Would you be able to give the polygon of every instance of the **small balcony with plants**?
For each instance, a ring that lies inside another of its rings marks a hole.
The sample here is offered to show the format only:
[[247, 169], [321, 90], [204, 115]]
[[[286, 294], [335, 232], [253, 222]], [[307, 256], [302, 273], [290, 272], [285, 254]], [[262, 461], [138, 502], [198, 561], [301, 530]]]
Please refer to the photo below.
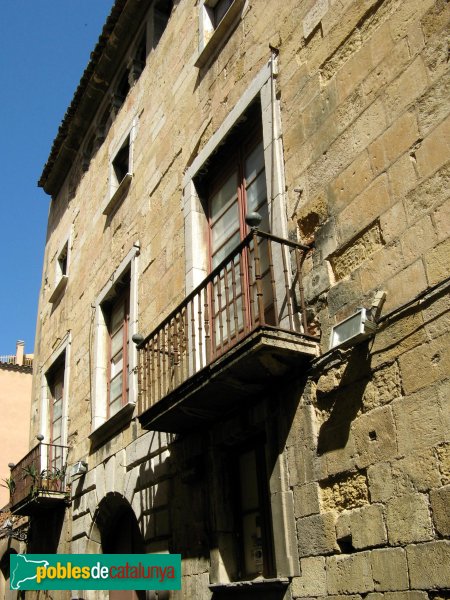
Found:
[[10, 493], [10, 508], [12, 513], [29, 516], [44, 510], [51, 509], [57, 505], [67, 503], [68, 493], [66, 470], [67, 447], [51, 444], [39, 443], [21, 460], [16, 464], [10, 464], [10, 476], [5, 481]]
[[281, 380], [294, 372], [298, 374], [318, 352], [318, 340], [308, 322], [303, 289], [303, 266], [310, 247], [260, 231], [255, 226], [236, 248], [217, 265], [198, 287], [193, 290], [146, 338], [134, 337], [139, 353], [139, 420], [144, 428], [175, 433], [202, 426], [262, 396]]

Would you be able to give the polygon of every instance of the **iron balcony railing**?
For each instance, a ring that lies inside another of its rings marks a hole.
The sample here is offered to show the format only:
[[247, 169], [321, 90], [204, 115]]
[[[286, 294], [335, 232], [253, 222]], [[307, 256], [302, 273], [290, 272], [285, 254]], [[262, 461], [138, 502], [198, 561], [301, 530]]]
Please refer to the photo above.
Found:
[[139, 415], [144, 412], [188, 379], [216, 360], [258, 327], [266, 326], [298, 333], [309, 334], [302, 283], [302, 266], [310, 247], [253, 229], [245, 238], [162, 322], [139, 346]]
[[18, 463], [12, 467], [9, 480], [10, 500], [12, 509], [19, 505], [43, 495], [51, 496], [55, 493], [61, 494], [66, 492], [66, 470], [67, 446], [39, 443]]

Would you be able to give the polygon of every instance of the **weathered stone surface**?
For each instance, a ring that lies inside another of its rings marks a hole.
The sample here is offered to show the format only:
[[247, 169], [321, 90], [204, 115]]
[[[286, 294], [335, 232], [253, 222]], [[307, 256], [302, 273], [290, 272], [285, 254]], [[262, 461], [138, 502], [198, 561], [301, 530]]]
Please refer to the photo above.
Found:
[[450, 541], [435, 541], [433, 542], [407, 546], [406, 550], [410, 577], [411, 587], [418, 589], [444, 589], [450, 587], [450, 570], [443, 566], [450, 564]]
[[301, 577], [294, 577], [292, 581], [292, 594], [295, 599], [297, 597], [302, 598], [311, 597], [319, 595], [324, 597], [327, 593], [326, 578], [325, 557], [312, 557], [301, 559]]
[[337, 550], [335, 527], [335, 515], [329, 512], [325, 512], [321, 514], [302, 518], [297, 520], [298, 545], [300, 557], [314, 556], [319, 555], [329, 554]]
[[362, 263], [371, 255], [381, 249], [383, 245], [379, 223], [377, 221], [363, 233], [351, 242], [349, 246], [330, 257], [330, 261], [336, 281], [350, 275]]
[[347, 556], [338, 556], [328, 557], [326, 562], [327, 570], [327, 586], [329, 594], [366, 593], [372, 591], [374, 588], [371, 565], [371, 552], [362, 552]]
[[384, 522], [382, 505], [377, 505], [373, 504], [353, 511], [350, 518], [350, 522], [352, 538], [352, 545], [357, 549], [379, 546], [385, 544], [387, 540], [386, 528]]
[[390, 500], [386, 506], [386, 518], [389, 542], [393, 545], [411, 543], [430, 540], [433, 536], [432, 527], [427, 496], [418, 493], [414, 494], [406, 494]]
[[434, 285], [444, 281], [448, 276], [448, 257], [450, 250], [450, 241], [447, 239], [431, 250], [425, 255], [425, 265], [429, 284]]
[[369, 503], [367, 481], [366, 476], [362, 473], [358, 474], [346, 474], [332, 478], [320, 484], [321, 490], [321, 503], [324, 510], [346, 510], [359, 507]]
[[405, 550], [401, 548], [387, 548], [374, 550], [371, 555], [372, 567], [372, 572], [376, 591], [390, 591], [407, 590], [409, 586], [408, 572], [406, 556]]
[[433, 520], [436, 530], [441, 536], [450, 536], [450, 485], [430, 491], [430, 497]]
[[319, 487], [317, 483], [310, 483], [305, 485], [294, 488], [294, 497], [295, 517], [303, 517], [320, 513], [319, 491]]
[[396, 455], [397, 451], [396, 434], [396, 430], [391, 408], [388, 406], [372, 410], [356, 419], [352, 425], [352, 429], [358, 454], [357, 463], [359, 467], [365, 467], [374, 463]]
[[[404, 398], [394, 401], [392, 405], [395, 419], [399, 455], [406, 455], [411, 451], [424, 449], [437, 444], [445, 438], [445, 432], [437, 388], [432, 387], [421, 390]], [[408, 364], [407, 368], [415, 385], [422, 385]], [[424, 373], [424, 377], [429, 376], [421, 366], [420, 371]]]
[[364, 393], [363, 399], [364, 409], [370, 410], [388, 403], [402, 395], [402, 389], [399, 368], [397, 362], [392, 363], [394, 364], [388, 365], [374, 372], [372, 378], [368, 383]]

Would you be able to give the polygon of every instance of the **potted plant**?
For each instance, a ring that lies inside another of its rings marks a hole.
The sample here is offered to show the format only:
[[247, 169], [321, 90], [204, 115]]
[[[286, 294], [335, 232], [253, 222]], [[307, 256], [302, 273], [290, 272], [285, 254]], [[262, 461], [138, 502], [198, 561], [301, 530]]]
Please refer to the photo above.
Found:
[[7, 478], [5, 478], [1, 480], [5, 483], [1, 483], [2, 487], [7, 487], [9, 491], [11, 497], [13, 496], [16, 486], [15, 480], [11, 477]]
[[23, 477], [24, 481], [27, 477], [30, 477], [31, 481], [30, 494], [33, 498], [37, 495], [38, 491], [38, 482], [40, 475], [34, 463], [32, 463], [22, 468], [23, 473]]

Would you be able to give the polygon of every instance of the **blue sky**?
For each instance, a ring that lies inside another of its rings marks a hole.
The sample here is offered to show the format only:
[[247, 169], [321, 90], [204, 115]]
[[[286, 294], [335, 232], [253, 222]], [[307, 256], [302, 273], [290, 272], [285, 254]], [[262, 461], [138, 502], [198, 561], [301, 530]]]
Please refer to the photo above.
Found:
[[106, 19], [113, 4], [113, 0], [2, 0], [0, 21], [0, 72], [2, 80], [0, 100], [0, 171], [1, 175], [0, 198], [0, 355], [15, 353], [16, 339], [24, 340], [27, 353], [33, 351], [38, 299], [41, 277], [47, 217], [50, 198], [36, 186], [60, 123], [70, 102]]

